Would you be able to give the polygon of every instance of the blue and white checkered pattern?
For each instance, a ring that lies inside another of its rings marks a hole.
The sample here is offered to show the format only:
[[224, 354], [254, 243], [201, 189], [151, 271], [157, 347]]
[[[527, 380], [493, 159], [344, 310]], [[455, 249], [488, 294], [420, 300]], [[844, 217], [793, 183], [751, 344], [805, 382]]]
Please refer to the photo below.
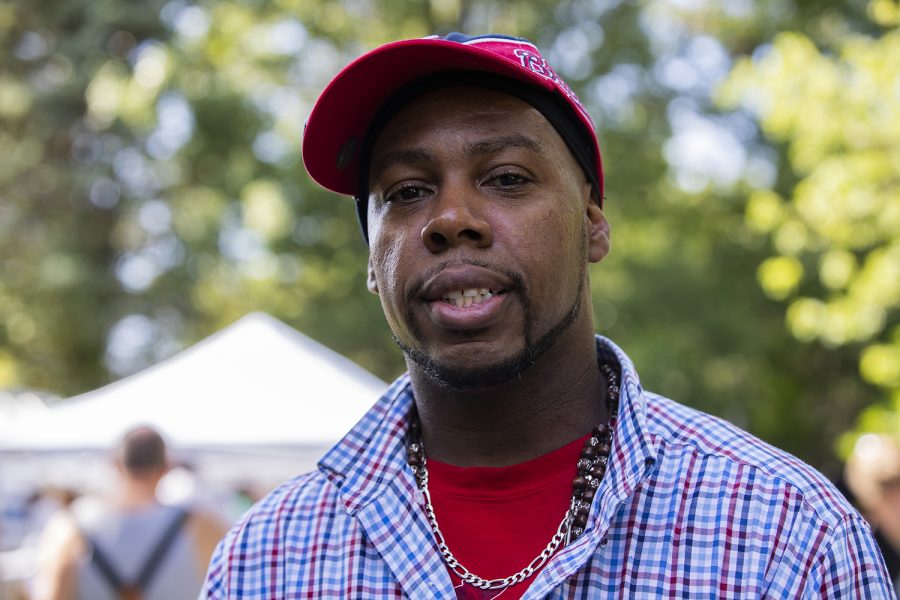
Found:
[[[622, 386], [619, 421], [609, 469], [595, 498], [588, 529], [576, 542], [555, 554], [522, 598], [592, 599], [621, 598], [838, 598], [893, 599], [886, 569], [868, 525], [823, 476], [799, 460], [768, 445], [728, 423], [642, 390], [630, 359], [610, 341], [598, 336], [598, 353], [621, 364]], [[321, 460], [318, 471], [286, 482], [249, 511], [219, 545], [210, 567], [202, 598], [254, 600], [332, 598], [456, 598], [421, 505], [423, 501], [407, 465], [404, 438], [413, 395], [407, 376], [398, 379], [362, 420]]]

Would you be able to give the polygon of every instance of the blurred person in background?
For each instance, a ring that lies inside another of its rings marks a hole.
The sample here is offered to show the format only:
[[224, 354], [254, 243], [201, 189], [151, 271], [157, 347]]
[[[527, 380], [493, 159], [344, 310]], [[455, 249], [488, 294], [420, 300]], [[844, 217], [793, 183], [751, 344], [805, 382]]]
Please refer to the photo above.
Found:
[[889, 435], [865, 434], [859, 438], [846, 464], [844, 477], [847, 485], [876, 534], [876, 539], [882, 548], [890, 575], [893, 579], [896, 594], [900, 589], [900, 562], [897, 557], [900, 553], [900, 440]]
[[156, 494], [157, 486], [170, 467], [164, 440], [158, 432], [148, 427], [138, 427], [124, 434], [114, 462], [120, 483], [108, 499], [96, 501], [76, 502], [69, 510], [60, 512], [51, 519], [44, 532], [38, 556], [38, 568], [33, 588], [34, 600], [174, 600], [195, 598], [201, 587], [203, 572], [215, 545], [226, 529], [216, 518], [180, 507], [160, 504]]

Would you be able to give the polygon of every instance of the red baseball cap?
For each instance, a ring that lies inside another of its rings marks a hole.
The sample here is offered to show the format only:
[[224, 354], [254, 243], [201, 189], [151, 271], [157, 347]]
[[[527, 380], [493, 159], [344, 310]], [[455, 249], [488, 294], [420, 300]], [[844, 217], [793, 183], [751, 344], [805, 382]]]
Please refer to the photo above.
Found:
[[306, 122], [302, 148], [303, 161], [311, 177], [325, 188], [338, 193], [353, 196], [360, 194], [360, 170], [363, 166], [361, 152], [372, 121], [386, 101], [407, 84], [427, 76], [449, 71], [481, 72], [510, 78], [543, 90], [560, 100], [576, 127], [583, 128], [584, 138], [589, 141], [589, 159], [578, 159], [596, 186], [600, 203], [603, 197], [603, 176], [601, 156], [593, 122], [576, 95], [546, 62], [535, 45], [525, 39], [495, 34], [476, 36], [452, 33], [445, 36], [437, 36], [393, 42], [380, 46], [351, 62], [327, 85], [316, 102]]

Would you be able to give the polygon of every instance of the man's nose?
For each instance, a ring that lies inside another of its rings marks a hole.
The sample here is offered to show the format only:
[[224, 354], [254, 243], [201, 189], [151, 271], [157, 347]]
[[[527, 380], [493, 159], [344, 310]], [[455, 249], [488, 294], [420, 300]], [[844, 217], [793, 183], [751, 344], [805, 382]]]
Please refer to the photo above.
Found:
[[423, 243], [433, 253], [439, 253], [464, 244], [469, 244], [477, 248], [489, 247], [492, 243], [492, 232], [490, 224], [471, 209], [479, 201], [469, 198], [467, 192], [443, 189], [437, 199], [437, 211], [421, 232]]

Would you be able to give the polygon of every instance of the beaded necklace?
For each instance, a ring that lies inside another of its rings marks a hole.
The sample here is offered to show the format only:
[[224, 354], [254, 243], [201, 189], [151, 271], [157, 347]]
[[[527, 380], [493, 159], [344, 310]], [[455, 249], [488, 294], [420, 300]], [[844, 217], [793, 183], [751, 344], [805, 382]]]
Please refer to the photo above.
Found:
[[596, 426], [587, 440], [576, 465], [577, 473], [572, 484], [573, 490], [569, 508], [547, 546], [523, 569], [509, 577], [493, 579], [487, 579], [477, 576], [459, 562], [451, 552], [440, 529], [433, 507], [428, 486], [428, 472], [418, 416], [414, 407], [410, 421], [410, 433], [407, 447], [408, 463], [415, 477], [417, 485], [424, 497], [426, 515], [436, 538], [439, 550], [446, 564], [462, 581], [482, 590], [500, 590], [524, 581], [541, 568], [563, 542], [567, 545], [579, 537], [586, 527], [592, 501], [607, 468], [617, 416], [619, 399], [619, 388], [615, 371], [607, 363], [600, 363], [600, 369], [607, 379], [607, 390], [606, 401], [610, 422]]

